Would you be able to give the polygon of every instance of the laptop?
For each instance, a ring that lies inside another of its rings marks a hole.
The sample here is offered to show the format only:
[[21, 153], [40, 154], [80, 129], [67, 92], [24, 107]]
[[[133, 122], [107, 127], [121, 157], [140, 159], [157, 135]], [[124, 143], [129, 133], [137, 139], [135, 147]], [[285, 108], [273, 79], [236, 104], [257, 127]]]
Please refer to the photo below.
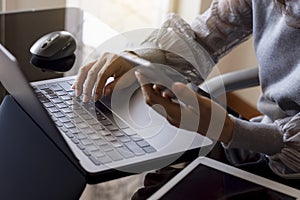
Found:
[[194, 152], [202, 154], [209, 151], [213, 142], [211, 140], [196, 133], [173, 127], [162, 117], [145, 104], [143, 97], [139, 90], [134, 91], [127, 106], [122, 110], [122, 105], [118, 105], [119, 110], [116, 113], [111, 107], [109, 98], [104, 98], [97, 102], [82, 103], [81, 98], [74, 97], [74, 91], [70, 88], [75, 78], [74, 76], [29, 83], [20, 69], [16, 60], [13, 55], [0, 44], [0, 79], [2, 84], [20, 106], [44, 132], [53, 142], [54, 145], [77, 167], [85, 173], [89, 182], [95, 182], [104, 175], [108, 175], [109, 178], [117, 176], [111, 172], [123, 172], [126, 174], [138, 173], [163, 167], [172, 163], [187, 153]]
[[[250, 173], [206, 157], [199, 157], [195, 160], [183, 170], [168, 182], [149, 198], [149, 200], [164, 199], [209, 199], [271, 199], [278, 199], [293, 200], [300, 199], [300, 190], [276, 182]], [[206, 173], [205, 177], [209, 177], [214, 182], [204, 180], [203, 173]]]

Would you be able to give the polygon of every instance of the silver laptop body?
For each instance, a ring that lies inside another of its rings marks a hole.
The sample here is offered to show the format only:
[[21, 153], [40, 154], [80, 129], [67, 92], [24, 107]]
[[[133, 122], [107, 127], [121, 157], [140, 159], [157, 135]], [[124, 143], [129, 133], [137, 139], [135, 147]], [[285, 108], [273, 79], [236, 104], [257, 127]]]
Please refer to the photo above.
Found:
[[[99, 174], [114, 169], [132, 173], [137, 173], [159, 168], [166, 166], [172, 163], [180, 157], [183, 153], [191, 150], [199, 152], [200, 147], [200, 154], [203, 149], [211, 148], [212, 140], [195, 133], [173, 127], [161, 116], [146, 105], [140, 91], [136, 91], [130, 98], [129, 108], [124, 109], [125, 115], [121, 109], [117, 113], [110, 109], [109, 102], [105, 98], [101, 102], [82, 104], [80, 98], [74, 97], [74, 93], [70, 88], [75, 77], [67, 77], [56, 79], [42, 81], [29, 84], [27, 80], [21, 71], [15, 58], [0, 44], [0, 81], [6, 89], [23, 109], [41, 128], [68, 157], [73, 153], [82, 167], [87, 173], [94, 174]], [[122, 119], [118, 116], [127, 116], [131, 119]]]

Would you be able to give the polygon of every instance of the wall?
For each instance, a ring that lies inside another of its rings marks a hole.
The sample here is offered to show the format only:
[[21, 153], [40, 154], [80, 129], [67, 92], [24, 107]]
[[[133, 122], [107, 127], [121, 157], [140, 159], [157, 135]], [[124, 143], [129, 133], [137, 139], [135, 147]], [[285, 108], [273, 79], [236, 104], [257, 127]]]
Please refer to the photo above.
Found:
[[3, 2], [3, 10], [5, 11], [22, 10], [39, 9], [43, 9], [60, 7], [64, 7], [66, 4], [66, 0], [50, 0], [52, 1], [46, 0], [2, 0]]
[[[212, 72], [211, 76], [214, 76], [219, 71], [222, 73], [224, 73], [241, 69], [258, 66], [257, 60], [255, 55], [253, 42], [253, 38], [250, 39], [237, 47], [231, 52], [223, 58], [220, 61], [217, 65], [217, 68]], [[228, 95], [231, 102], [230, 106], [235, 108], [238, 112], [243, 113], [245, 117], [250, 118], [254, 116], [260, 114], [256, 110], [256, 106], [258, 98], [261, 93], [260, 87], [259, 86], [251, 88], [236, 91]], [[210, 5], [210, 0], [202, 0], [200, 11], [201, 12], [205, 11]]]
[[[180, 16], [188, 22], [191, 22], [201, 9], [203, 1], [199, 0], [194, 1], [186, 0], [170, 0], [170, 4], [169, 9], [170, 12], [174, 12], [180, 14]], [[208, 0], [204, 0], [206, 1]]]
[[[254, 51], [253, 42], [253, 38], [250, 39], [237, 47], [231, 52], [223, 58], [219, 62], [216, 67], [211, 74], [211, 77], [217, 74], [222, 73], [226, 73], [232, 71], [258, 66], [256, 58]], [[240, 113], [245, 117], [249, 119], [260, 114], [256, 109], [257, 101], [261, 92], [261, 90], [259, 86], [254, 87], [241, 90], [235, 91], [227, 95], [228, 99], [228, 105]]]

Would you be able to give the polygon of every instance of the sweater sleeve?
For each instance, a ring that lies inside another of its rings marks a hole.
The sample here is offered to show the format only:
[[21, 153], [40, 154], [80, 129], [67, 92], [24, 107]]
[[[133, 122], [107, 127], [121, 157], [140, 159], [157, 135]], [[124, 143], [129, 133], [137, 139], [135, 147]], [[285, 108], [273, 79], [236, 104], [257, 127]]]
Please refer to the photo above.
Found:
[[[282, 135], [279, 127], [272, 123], [251, 122], [244, 120], [239, 119], [235, 117], [231, 116], [231, 118], [234, 122], [233, 136], [230, 141], [226, 146], [228, 148], [236, 148], [255, 151], [269, 155], [273, 155], [277, 153], [281, 150], [283, 146]], [[265, 145], [267, 141], [272, 141], [272, 145]]]
[[[218, 60], [233, 48], [245, 40], [248, 39], [252, 32], [252, 5], [251, 0], [214, 0], [209, 9], [204, 13], [197, 16], [190, 26], [187, 22], [175, 14], [171, 14], [163, 24], [160, 29], [154, 30], [147, 39], [143, 42], [139, 48], [134, 50], [138, 55], [155, 62], [173, 66], [177, 71], [192, 78], [196, 84], [202, 83], [207, 77]], [[192, 72], [186, 75], [186, 71]], [[198, 76], [198, 80], [195, 78], [192, 76]]]
[[260, 152], [268, 155], [270, 168], [278, 175], [287, 178], [299, 178], [300, 176], [300, 112], [298, 114], [292, 117], [288, 117], [283, 119], [277, 120], [273, 123], [262, 123], [250, 122], [231, 117], [235, 123], [234, 129], [233, 136], [230, 142], [226, 145], [223, 145], [227, 148], [237, 148], [255, 151], [256, 152]]
[[174, 68], [178, 72], [188, 78], [196, 84], [201, 84], [209, 74], [215, 64], [211, 56], [202, 45], [198, 43], [195, 39], [195, 34], [188, 23], [183, 20], [180, 16], [173, 13], [171, 13], [168, 18], [159, 29], [154, 30], [142, 43], [139, 48], [134, 50], [136, 54], [155, 63], [165, 64], [166, 66]]
[[196, 35], [196, 40], [203, 45], [210, 54], [216, 63], [221, 57], [222, 57], [239, 44], [248, 39], [252, 32], [253, 22], [252, 5], [252, 0], [213, 0], [212, 4], [208, 10], [202, 14], [197, 16], [193, 22], [191, 26]]
[[274, 155], [270, 156], [270, 166], [276, 174], [289, 178], [300, 178], [300, 112], [297, 115], [280, 120], [275, 121], [275, 123], [279, 128], [282, 134], [284, 145], [280, 152]]

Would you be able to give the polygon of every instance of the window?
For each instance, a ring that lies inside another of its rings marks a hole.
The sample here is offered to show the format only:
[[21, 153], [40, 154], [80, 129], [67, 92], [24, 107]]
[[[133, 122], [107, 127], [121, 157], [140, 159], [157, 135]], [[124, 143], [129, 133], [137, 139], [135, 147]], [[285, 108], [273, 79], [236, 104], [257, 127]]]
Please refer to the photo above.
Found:
[[158, 27], [162, 22], [168, 12], [175, 12], [180, 14], [185, 20], [190, 21], [201, 9], [201, 5], [207, 6], [207, 0], [203, 1], [199, 0], [195, 1], [185, 0], [138, 0], [140, 1], [132, 0], [91, 0], [87, 1], [81, 0], [53, 0], [49, 1], [41, 0], [43, 1], [29, 0], [0, 0], [0, 11], [13, 11], [39, 9], [45, 9], [69, 6], [75, 7], [79, 7], [95, 16], [105, 23], [107, 24], [117, 31], [121, 32], [141, 28], [149, 28]]
[[117, 31], [122, 32], [139, 28], [143, 28], [158, 27], [161, 23], [164, 17], [168, 11], [169, 0], [150, 0], [138, 0], [140, 1], [132, 0], [109, 0], [111, 1], [103, 0], [92, 0], [88, 1], [80, 0], [67, 0], [67, 6], [74, 6], [79, 7], [95, 16], [105, 23], [107, 24]]

